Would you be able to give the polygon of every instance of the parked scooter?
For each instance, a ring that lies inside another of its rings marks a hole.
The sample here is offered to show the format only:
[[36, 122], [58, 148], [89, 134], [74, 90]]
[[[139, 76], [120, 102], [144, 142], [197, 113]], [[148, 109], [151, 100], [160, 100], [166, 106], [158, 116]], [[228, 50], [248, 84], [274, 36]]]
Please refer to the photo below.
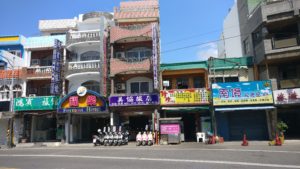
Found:
[[117, 131], [116, 132], [116, 128], [117, 127], [113, 126], [113, 133], [112, 131], [113, 137], [113, 144], [111, 145], [117, 146], [119, 141], [119, 135]]
[[149, 132], [148, 135], [148, 146], [152, 146], [154, 142], [152, 132]]
[[142, 136], [142, 144], [143, 146], [148, 145], [148, 134], [145, 132], [147, 131], [145, 131]]
[[136, 145], [138, 146], [142, 145], [142, 141], [143, 141], [141, 132], [138, 132], [137, 136], [136, 134]]
[[104, 135], [101, 130], [102, 129], [98, 129], [98, 131], [97, 129], [98, 135], [93, 135], [93, 142], [94, 146], [100, 145], [99, 146], [104, 144]]

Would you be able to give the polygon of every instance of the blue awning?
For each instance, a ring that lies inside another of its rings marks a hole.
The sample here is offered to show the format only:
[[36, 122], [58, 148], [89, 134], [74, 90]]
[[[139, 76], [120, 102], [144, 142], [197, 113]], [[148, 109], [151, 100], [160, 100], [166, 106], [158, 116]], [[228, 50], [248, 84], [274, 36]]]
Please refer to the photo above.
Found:
[[264, 110], [275, 109], [275, 107], [273, 106], [250, 106], [246, 107], [229, 107], [215, 108], [215, 111], [229, 111], [244, 110]]

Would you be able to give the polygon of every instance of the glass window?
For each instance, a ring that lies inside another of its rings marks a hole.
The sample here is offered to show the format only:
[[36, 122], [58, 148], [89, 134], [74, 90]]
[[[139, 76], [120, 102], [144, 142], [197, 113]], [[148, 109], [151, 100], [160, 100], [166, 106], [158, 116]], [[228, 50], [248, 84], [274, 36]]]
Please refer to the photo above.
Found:
[[80, 58], [82, 58], [79, 60], [84, 61], [95, 60], [99, 60], [100, 58], [100, 53], [96, 51], [89, 51], [84, 53], [82, 53]]
[[140, 85], [140, 92], [143, 93], [148, 93], [149, 91], [149, 82], [141, 82]]
[[178, 78], [176, 79], [177, 83], [177, 89], [188, 89], [189, 88], [188, 83], [188, 78]]
[[166, 81], [168, 81], [169, 85], [170, 86], [164, 86], [164, 89], [169, 90], [173, 89], [172, 88], [172, 79], [164, 79], [163, 82]]
[[204, 88], [205, 86], [205, 82], [204, 77], [194, 77], [194, 88]]
[[139, 82], [134, 82], [130, 84], [131, 86], [131, 93], [140, 93], [139, 90]]
[[225, 82], [239, 82], [239, 78], [237, 77], [225, 77]]
[[81, 85], [85, 87], [89, 90], [94, 91], [98, 93], [100, 93], [100, 83], [96, 81], [88, 81], [81, 84]]
[[145, 47], [141, 47], [139, 48], [134, 48], [126, 52], [126, 57], [128, 60], [129, 61], [135, 62], [136, 61], [141, 61], [145, 59], [150, 57], [152, 54], [152, 53], [151, 49]]

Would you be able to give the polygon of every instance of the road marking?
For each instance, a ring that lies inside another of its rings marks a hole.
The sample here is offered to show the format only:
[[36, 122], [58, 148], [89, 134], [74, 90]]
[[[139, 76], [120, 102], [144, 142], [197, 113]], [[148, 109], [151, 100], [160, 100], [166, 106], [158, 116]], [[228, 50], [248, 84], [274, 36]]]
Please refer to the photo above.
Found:
[[236, 165], [241, 166], [253, 166], [262, 167], [281, 168], [300, 169], [300, 165], [288, 165], [276, 164], [258, 163], [244, 162], [228, 161], [224, 161], [204, 160], [193, 160], [173, 159], [169, 159], [153, 158], [149, 158], [129, 157], [120, 157], [100, 156], [89, 156], [69, 155], [37, 155], [31, 154], [23, 155], [15, 154], [11, 154], [9, 155], [0, 155], [0, 157], [37, 157], [42, 158], [40, 157], [65, 158], [73, 158], [92, 159], [99, 159], [118, 160], [131, 160], [138, 161], [136, 160], [143, 161], [149, 161], [168, 162], [172, 162], [191, 163], [197, 163], [216, 164]]
[[271, 150], [247, 149], [217, 149], [213, 148], [209, 149], [205, 148], [159, 148], [158, 150], [158, 147], [148, 147], [150, 148], [143, 147], [137, 148], [139, 147], [122, 147], [124, 148], [116, 147], [99, 147], [94, 148], [78, 147], [45, 147], [41, 148], [37, 147], [35, 147], [33, 148], [28, 149], [30, 148], [4, 149], [0, 149], [0, 153], [2, 151], [22, 150], [96, 150], [96, 151], [109, 149], [110, 151], [115, 150], [134, 150], [161, 151], [223, 151], [242, 152], [255, 152], [274, 153], [283, 153], [296, 154], [300, 154], [300, 151], [293, 151], [275, 150]]

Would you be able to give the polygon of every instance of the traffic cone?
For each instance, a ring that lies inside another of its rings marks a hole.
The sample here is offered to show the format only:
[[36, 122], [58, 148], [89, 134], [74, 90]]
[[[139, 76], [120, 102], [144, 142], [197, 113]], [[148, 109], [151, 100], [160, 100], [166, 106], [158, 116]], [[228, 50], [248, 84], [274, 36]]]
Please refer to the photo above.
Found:
[[282, 143], [279, 137], [278, 138], [278, 134], [276, 132], [275, 145], [277, 146], [281, 146], [282, 144]]
[[243, 139], [243, 141], [241, 145], [244, 146], [248, 146], [249, 143], [248, 142], [246, 138], [246, 134], [244, 134]]

